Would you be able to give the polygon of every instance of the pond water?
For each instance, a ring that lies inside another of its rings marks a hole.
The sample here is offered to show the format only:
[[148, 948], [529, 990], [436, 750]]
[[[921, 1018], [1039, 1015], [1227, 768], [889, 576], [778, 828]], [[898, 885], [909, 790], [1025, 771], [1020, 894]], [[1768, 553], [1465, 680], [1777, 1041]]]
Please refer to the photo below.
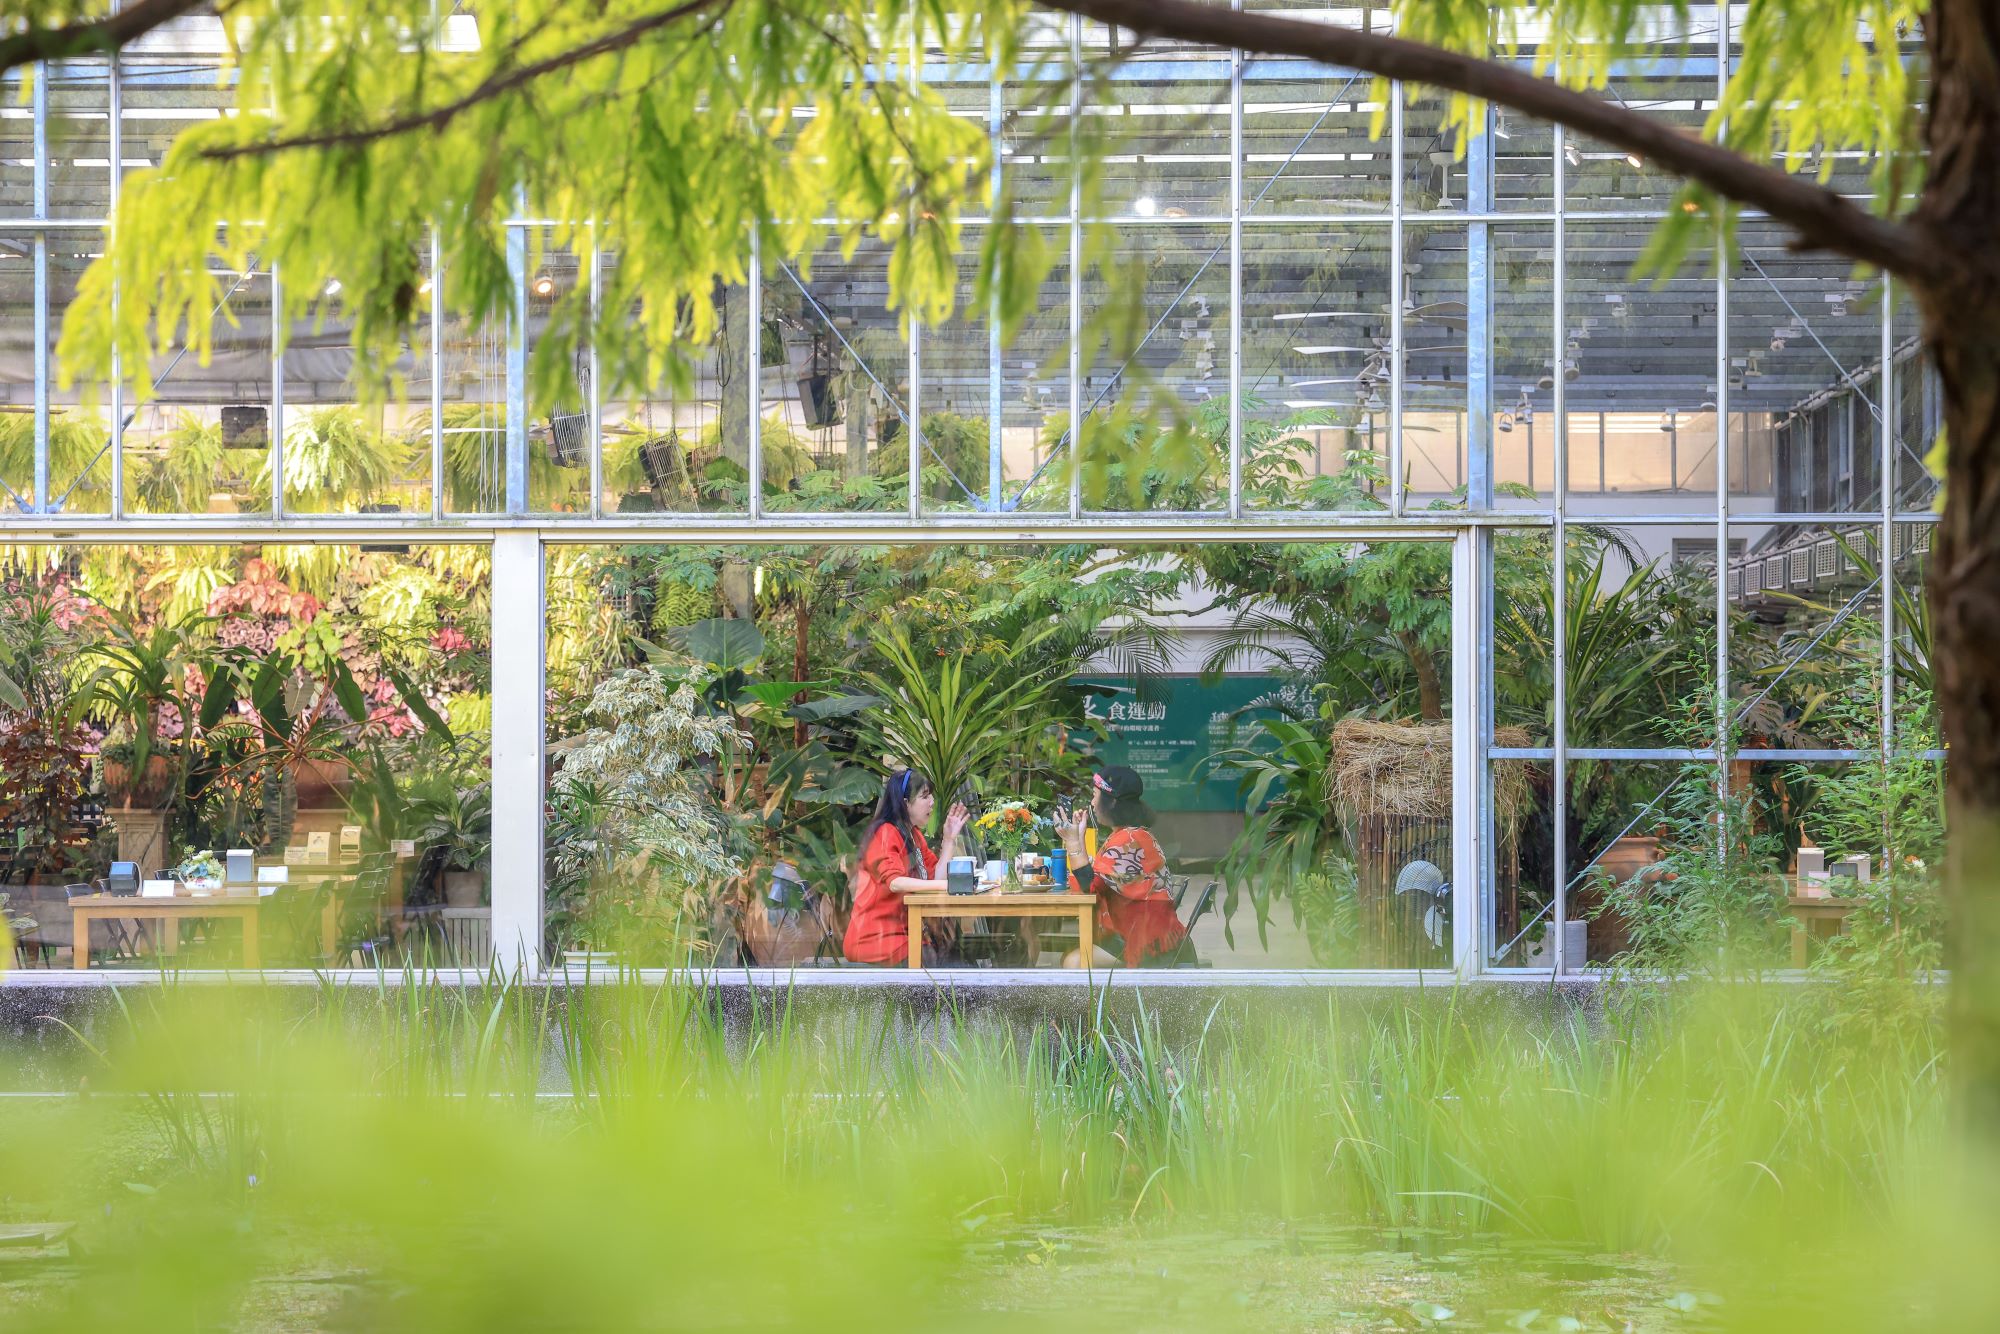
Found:
[[1275, 1332], [1446, 1328], [1560, 1330], [1691, 1330], [1717, 1327], [1724, 1305], [1717, 1295], [1684, 1287], [1670, 1264], [1641, 1256], [1590, 1254], [1570, 1248], [1496, 1237], [1265, 1222], [1231, 1230], [1124, 1228], [1013, 1230], [967, 1247], [981, 1310], [1004, 1326], [1019, 1320], [1138, 1331], [1232, 1328]]

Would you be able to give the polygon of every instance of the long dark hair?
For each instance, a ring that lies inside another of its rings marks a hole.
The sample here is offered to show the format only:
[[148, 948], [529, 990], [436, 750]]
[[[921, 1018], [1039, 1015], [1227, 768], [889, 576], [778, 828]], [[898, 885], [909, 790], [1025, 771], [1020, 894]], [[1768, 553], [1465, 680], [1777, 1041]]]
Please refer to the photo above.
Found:
[[912, 769], [906, 768], [892, 772], [886, 779], [877, 806], [860, 840], [860, 858], [864, 860], [877, 830], [886, 825], [895, 828], [902, 837], [909, 857], [911, 875], [920, 878], [925, 874], [922, 858], [910, 819], [908, 804], [911, 799], [933, 790], [933, 786], [928, 778]]

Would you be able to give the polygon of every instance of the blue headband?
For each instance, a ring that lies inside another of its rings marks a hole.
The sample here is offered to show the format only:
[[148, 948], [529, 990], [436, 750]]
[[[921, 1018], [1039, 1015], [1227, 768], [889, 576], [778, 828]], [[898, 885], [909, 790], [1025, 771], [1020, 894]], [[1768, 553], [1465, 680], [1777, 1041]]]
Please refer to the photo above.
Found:
[[909, 792], [912, 770], [906, 768], [901, 775], [901, 786], [900, 795], [907, 799]]

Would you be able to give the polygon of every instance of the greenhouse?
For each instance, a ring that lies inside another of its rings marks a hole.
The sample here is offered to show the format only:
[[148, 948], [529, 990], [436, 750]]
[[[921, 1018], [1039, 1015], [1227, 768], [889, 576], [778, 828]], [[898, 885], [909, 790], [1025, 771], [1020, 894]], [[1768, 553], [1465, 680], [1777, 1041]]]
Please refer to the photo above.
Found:
[[[63, 323], [79, 303], [130, 297], [87, 280], [126, 179], [161, 167], [177, 135], [238, 112], [224, 21], [194, 12], [104, 55], [51, 62], [0, 87], [0, 855], [16, 965], [102, 974], [188, 970], [766, 968], [867, 978], [866, 962], [1004, 969], [1131, 966], [1554, 977], [1729, 946], [1772, 968], [1811, 966], [1856, 915], [1907, 923], [1933, 963], [1944, 822], [1924, 583], [1936, 516], [1942, 395], [1903, 292], [1753, 211], [1661, 273], [1641, 271], [1658, 223], [1694, 203], [1647, 158], [1490, 105], [1461, 125], [1445, 92], [1309, 62], [1176, 44], [1038, 10], [1007, 77], [958, 41], [877, 71], [919, 82], [983, 143], [991, 190], [963, 211], [950, 316], [911, 319], [892, 244], [835, 235], [788, 259], [774, 217], [742, 234], [740, 282], [715, 284], [712, 334], [678, 358], [612, 358], [553, 334], [567, 301], [650, 317], [618, 234], [521, 206], [506, 224], [501, 269], [454, 272], [436, 241], [417, 254], [395, 363], [361, 359], [341, 278], [315, 279], [304, 319], [281, 265], [218, 242], [210, 324], [92, 384], [64, 364]], [[1603, 98], [1692, 134], [1714, 114], [1742, 48], [1735, 11], [1695, 5], [1609, 68]], [[1143, 822], [1150, 922], [1052, 900]], [[986, 231], [1007, 226], [1044, 268], [1022, 310], [976, 299]], [[888, 808], [940, 861], [875, 877], [866, 851]], [[923, 888], [887, 912], [888, 951], [856, 946], [864, 889], [906, 879]], [[1829, 149], [1801, 168], [1864, 202], [1874, 189], [1865, 155]], [[1388, 25], [1387, 9], [1286, 7], [1346, 26]], [[479, 51], [481, 21], [452, 13], [437, 49]], [[1704, 892], [1734, 905], [1723, 926], [1675, 904]], [[808, 134], [815, 108], [798, 104], [776, 138]], [[506, 313], [467, 315], [502, 283]]]

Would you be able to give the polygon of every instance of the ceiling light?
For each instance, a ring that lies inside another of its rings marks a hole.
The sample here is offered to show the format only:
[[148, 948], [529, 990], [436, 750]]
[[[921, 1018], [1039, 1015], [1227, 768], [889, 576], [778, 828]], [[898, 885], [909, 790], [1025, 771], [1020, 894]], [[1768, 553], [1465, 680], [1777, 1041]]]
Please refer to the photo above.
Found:
[[1511, 412], [1501, 412], [1497, 428], [1500, 433], [1511, 433], [1514, 426], [1514, 418]]
[[1670, 409], [1662, 412], [1658, 424], [1658, 429], [1662, 432], [1672, 432], [1675, 427], [1674, 412]]
[[428, 296], [433, 289], [433, 283], [431, 278], [425, 277], [420, 283], [417, 289], [418, 296]]
[[1563, 151], [1564, 159], [1570, 167], [1580, 167], [1582, 163], [1582, 155], [1574, 143], [1566, 143]]
[[327, 297], [337, 296], [343, 288], [341, 282], [336, 278], [328, 281], [323, 289], [323, 295]]
[[1643, 168], [1644, 161], [1640, 153], [1628, 151], [1624, 156], [1624, 161], [1635, 170]]
[[1510, 139], [1511, 135], [1507, 125], [1504, 112], [1497, 112], [1494, 127], [1495, 137], [1501, 139]]
[[553, 278], [545, 272], [535, 278], [532, 289], [536, 296], [545, 298], [553, 295], [555, 290], [555, 283]]
[[1785, 351], [1786, 343], [1784, 338], [1774, 336], [1770, 342], [1769, 346], [1769, 350], [1774, 353]]
[[1687, 199], [1682, 201], [1681, 205], [1681, 209], [1684, 213], [1692, 215], [1700, 211], [1700, 204], [1695, 199]]
[[1133, 206], [1134, 212], [1140, 216], [1147, 217], [1154, 216], [1158, 210], [1157, 201], [1150, 195], [1140, 195], [1134, 202]]

